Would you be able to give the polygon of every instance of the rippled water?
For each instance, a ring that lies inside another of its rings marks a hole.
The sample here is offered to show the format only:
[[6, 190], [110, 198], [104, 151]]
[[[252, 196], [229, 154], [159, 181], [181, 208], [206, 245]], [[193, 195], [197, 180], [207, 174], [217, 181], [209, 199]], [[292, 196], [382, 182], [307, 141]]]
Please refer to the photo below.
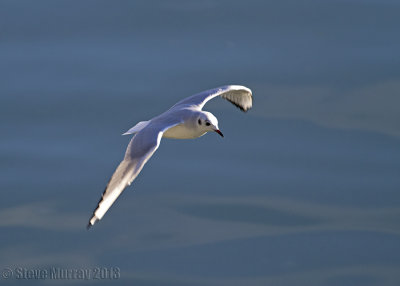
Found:
[[[139, 285], [399, 285], [400, 247], [399, 217], [400, 213], [400, 119], [399, 106], [400, 72], [398, 31], [400, 6], [397, 1], [282, 1], [276, 3], [261, 1], [214, 1], [207, 1], [52, 1], [3, 1], [0, 10], [0, 163], [1, 167], [0, 234], [0, 267], [14, 270], [14, 277], [7, 280], [8, 285], [23, 284], [15, 275], [16, 268], [33, 269], [85, 269], [119, 267], [121, 276], [112, 283]], [[127, 189], [101, 222], [88, 232], [85, 226], [108, 180], [124, 153], [129, 138], [119, 135], [136, 123], [161, 113], [182, 98], [206, 89], [231, 83], [246, 85], [254, 91], [254, 108], [245, 115], [223, 100], [210, 101], [205, 108], [218, 116], [225, 139], [211, 133], [196, 140], [165, 140], [133, 185]], [[94, 281], [32, 279], [29, 284], [87, 284]], [[109, 283], [107, 279], [95, 282]]]

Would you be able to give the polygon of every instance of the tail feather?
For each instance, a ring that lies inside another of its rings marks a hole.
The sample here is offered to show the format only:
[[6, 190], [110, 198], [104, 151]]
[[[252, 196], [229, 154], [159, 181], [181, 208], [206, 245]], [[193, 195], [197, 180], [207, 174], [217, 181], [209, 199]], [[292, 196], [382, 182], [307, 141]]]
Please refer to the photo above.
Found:
[[136, 133], [140, 131], [144, 128], [149, 124], [149, 121], [142, 121], [138, 123], [133, 127], [131, 128], [126, 132], [121, 135], [127, 135]]

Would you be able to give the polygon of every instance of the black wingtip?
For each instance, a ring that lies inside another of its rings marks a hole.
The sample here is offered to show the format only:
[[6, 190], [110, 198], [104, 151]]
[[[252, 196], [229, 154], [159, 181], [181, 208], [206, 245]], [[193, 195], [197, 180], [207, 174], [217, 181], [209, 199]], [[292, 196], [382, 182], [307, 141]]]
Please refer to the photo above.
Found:
[[99, 221], [99, 219], [95, 216], [94, 216], [89, 220], [89, 224], [88, 222], [86, 229], [87, 228], [88, 231], [95, 223]]

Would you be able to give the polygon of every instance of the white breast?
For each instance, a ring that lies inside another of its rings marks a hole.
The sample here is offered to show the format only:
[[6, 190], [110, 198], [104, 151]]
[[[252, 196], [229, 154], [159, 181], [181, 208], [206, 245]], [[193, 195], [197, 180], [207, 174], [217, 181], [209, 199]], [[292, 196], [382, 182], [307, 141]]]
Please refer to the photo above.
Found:
[[166, 130], [168, 131], [164, 132], [163, 137], [169, 138], [180, 139], [193, 139], [201, 136], [207, 133], [203, 131], [196, 128], [188, 128], [185, 124], [181, 124]]

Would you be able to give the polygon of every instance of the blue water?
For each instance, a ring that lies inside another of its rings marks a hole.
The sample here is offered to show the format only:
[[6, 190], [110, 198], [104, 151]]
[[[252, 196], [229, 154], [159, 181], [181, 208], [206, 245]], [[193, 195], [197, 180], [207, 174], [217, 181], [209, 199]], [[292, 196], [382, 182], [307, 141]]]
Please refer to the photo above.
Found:
[[[121, 275], [112, 284], [125, 285], [400, 285], [400, 112], [400, 66], [399, 49], [400, 5], [398, 1], [216, 1], [177, 1], [2, 1], [0, 12], [0, 229], [0, 268], [13, 270], [14, 275], [5, 281], [8, 285], [30, 284], [34, 285], [110, 283], [110, 279], [82, 280], [16, 279], [16, 269], [86, 269], [118, 267]], [[245, 114], [223, 100], [210, 101], [205, 108], [217, 115], [224, 138], [212, 133], [195, 140], [165, 140], [140, 175], [98, 224], [89, 231], [84, 228], [108, 180], [123, 156], [130, 137], [119, 136], [139, 121], [150, 119], [186, 96], [225, 84], [241, 84], [253, 89], [254, 108]]]

